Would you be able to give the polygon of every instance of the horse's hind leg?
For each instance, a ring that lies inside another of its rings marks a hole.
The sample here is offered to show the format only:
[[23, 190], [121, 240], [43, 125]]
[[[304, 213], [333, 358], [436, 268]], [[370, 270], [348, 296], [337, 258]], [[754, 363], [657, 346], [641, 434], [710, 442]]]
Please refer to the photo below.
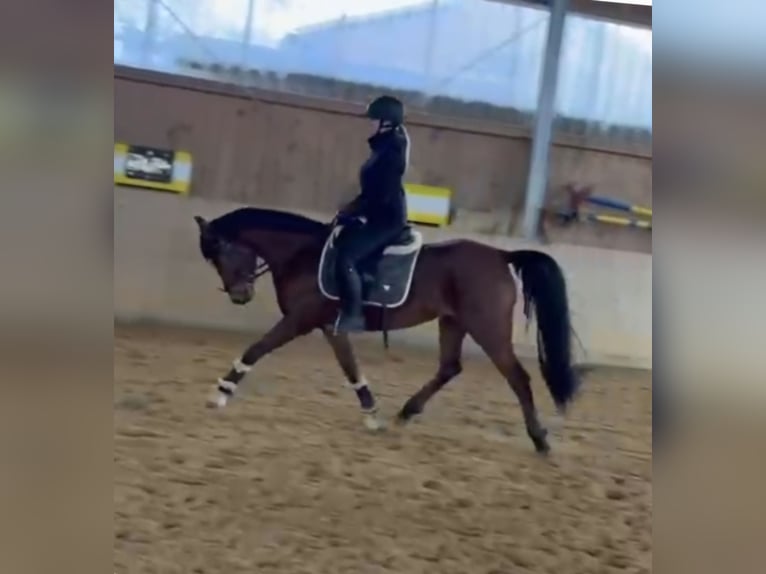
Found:
[[510, 358], [506, 360], [512, 365], [508, 367], [510, 374], [505, 375], [508, 382], [520, 402], [525, 420], [527, 432], [538, 453], [546, 454], [551, 450], [547, 438], [547, 430], [540, 424], [530, 384], [531, 377], [521, 364], [510, 346], [508, 352]]
[[365, 426], [371, 430], [379, 430], [384, 426], [377, 416], [377, 407], [375, 399], [365, 378], [361, 373], [350, 342], [346, 334], [334, 334], [333, 329], [329, 327], [322, 330], [323, 334], [331, 347], [338, 363], [343, 371], [349, 385], [355, 392], [359, 401]]
[[439, 319], [440, 362], [438, 370], [434, 377], [422, 387], [404, 404], [397, 417], [400, 422], [406, 422], [414, 416], [421, 413], [429, 399], [451, 380], [462, 372], [461, 360], [462, 346], [466, 333], [465, 329], [453, 318], [444, 316]]
[[527, 433], [539, 453], [547, 453], [550, 449], [547, 439], [547, 430], [540, 424], [530, 384], [530, 376], [521, 364], [513, 351], [512, 342], [512, 303], [504, 308], [483, 310], [469, 320], [469, 333], [489, 357], [507, 381], [519, 400], [525, 421]]

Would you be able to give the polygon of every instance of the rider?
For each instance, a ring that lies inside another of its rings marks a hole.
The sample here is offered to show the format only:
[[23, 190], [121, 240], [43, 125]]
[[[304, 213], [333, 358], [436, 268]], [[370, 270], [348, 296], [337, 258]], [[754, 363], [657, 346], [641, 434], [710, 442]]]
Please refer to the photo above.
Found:
[[372, 153], [360, 169], [361, 193], [337, 215], [336, 223], [344, 226], [335, 241], [337, 252], [336, 274], [339, 284], [341, 299], [341, 309], [335, 324], [335, 332], [356, 332], [366, 330], [362, 306], [362, 282], [356, 267], [361, 261], [390, 244], [407, 226], [406, 199], [403, 184], [403, 178], [409, 159], [409, 138], [404, 125], [404, 107], [401, 101], [391, 96], [384, 95], [372, 101], [367, 107], [365, 115], [376, 123], [376, 132], [367, 140]]

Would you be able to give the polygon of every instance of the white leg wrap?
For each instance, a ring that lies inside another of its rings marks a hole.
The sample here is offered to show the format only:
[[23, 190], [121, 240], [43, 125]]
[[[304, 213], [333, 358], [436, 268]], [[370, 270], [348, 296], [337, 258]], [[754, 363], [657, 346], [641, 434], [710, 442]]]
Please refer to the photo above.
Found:
[[[371, 431], [377, 431], [385, 428], [385, 425], [382, 420], [377, 417], [377, 406], [374, 406], [370, 409], [362, 409], [363, 423], [366, 428]], [[350, 388], [357, 392], [368, 387], [368, 381], [364, 376], [360, 376], [358, 383], [351, 383], [347, 380], [344, 384], [345, 386]]]
[[235, 392], [237, 387], [236, 383], [223, 379], [219, 379], [217, 383], [216, 387], [210, 397], [208, 398], [207, 403], [209, 407], [218, 408], [222, 408], [226, 406], [230, 397], [220, 389], [225, 389], [233, 393]]
[[237, 384], [233, 382], [223, 379], [219, 379], [218, 382], [218, 387], [222, 389], [225, 389], [233, 393], [235, 392], [237, 388]]
[[355, 391], [358, 391], [368, 386], [368, 382], [364, 376], [361, 376], [357, 383], [351, 383], [347, 381], [345, 385], [349, 387]]
[[239, 374], [246, 374], [251, 370], [251, 366], [244, 363], [238, 357], [233, 363], [233, 370]]

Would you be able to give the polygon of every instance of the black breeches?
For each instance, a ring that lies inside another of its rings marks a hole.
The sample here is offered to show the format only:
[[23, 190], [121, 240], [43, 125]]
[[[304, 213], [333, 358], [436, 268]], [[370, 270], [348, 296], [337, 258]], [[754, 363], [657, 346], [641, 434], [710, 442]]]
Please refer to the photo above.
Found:
[[382, 249], [395, 239], [403, 230], [398, 227], [381, 227], [365, 225], [353, 225], [342, 229], [335, 242], [338, 265], [350, 266], [355, 267], [363, 260]]
[[403, 229], [399, 227], [383, 227], [364, 225], [353, 225], [343, 228], [335, 240], [336, 254], [336, 276], [339, 281], [341, 299], [347, 304], [360, 304], [361, 292], [361, 281], [358, 275], [357, 265], [361, 262], [375, 253], [382, 250], [400, 234]]

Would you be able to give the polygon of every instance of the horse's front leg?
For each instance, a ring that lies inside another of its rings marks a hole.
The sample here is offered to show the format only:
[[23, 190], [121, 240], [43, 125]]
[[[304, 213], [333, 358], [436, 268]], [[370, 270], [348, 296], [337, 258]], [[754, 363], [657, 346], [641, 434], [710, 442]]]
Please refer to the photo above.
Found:
[[333, 329], [328, 327], [323, 329], [323, 333], [333, 351], [337, 361], [345, 375], [348, 384], [355, 392], [359, 402], [363, 416], [363, 421], [366, 428], [376, 431], [384, 428], [384, 423], [377, 417], [377, 406], [375, 398], [370, 389], [367, 380], [361, 373], [347, 334], [334, 334]]
[[265, 356], [295, 339], [308, 333], [312, 330], [301, 323], [298, 317], [288, 315], [281, 320], [259, 340], [250, 346], [241, 357], [234, 361], [232, 367], [226, 375], [218, 380], [215, 392], [208, 402], [208, 406], [221, 408], [225, 406], [236, 391], [239, 384], [255, 363]]

